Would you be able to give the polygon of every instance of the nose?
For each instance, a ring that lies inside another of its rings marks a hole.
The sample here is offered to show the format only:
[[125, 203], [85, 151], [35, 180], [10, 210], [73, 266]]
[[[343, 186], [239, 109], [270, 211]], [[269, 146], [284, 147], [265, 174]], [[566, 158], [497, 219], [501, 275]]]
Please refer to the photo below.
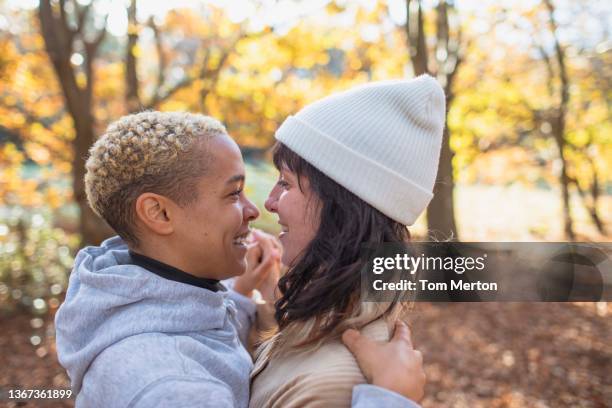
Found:
[[280, 187], [276, 184], [270, 192], [268, 197], [265, 202], [265, 209], [272, 213], [276, 213], [277, 211], [278, 199], [279, 197]]
[[256, 206], [249, 199], [245, 198], [246, 202], [243, 211], [244, 217], [247, 222], [252, 221], [258, 218], [260, 214], [260, 213]]

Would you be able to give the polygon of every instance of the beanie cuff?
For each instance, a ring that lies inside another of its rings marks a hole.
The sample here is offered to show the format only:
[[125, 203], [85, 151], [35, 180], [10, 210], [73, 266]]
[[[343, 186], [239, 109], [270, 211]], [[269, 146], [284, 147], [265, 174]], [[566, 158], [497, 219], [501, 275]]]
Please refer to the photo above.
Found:
[[276, 139], [280, 141], [297, 154], [333, 180], [387, 216], [405, 225], [412, 225], [431, 201], [433, 194], [417, 184], [394, 171], [353, 150], [295, 116], [289, 116], [275, 134]]

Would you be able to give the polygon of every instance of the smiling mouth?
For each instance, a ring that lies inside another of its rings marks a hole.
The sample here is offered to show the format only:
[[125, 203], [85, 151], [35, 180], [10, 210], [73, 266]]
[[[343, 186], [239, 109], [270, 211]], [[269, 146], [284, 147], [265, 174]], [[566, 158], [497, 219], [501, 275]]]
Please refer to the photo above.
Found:
[[232, 242], [235, 245], [242, 246], [246, 247], [247, 243], [247, 239], [249, 234], [250, 234], [250, 229], [245, 232], [237, 236], [236, 236]]

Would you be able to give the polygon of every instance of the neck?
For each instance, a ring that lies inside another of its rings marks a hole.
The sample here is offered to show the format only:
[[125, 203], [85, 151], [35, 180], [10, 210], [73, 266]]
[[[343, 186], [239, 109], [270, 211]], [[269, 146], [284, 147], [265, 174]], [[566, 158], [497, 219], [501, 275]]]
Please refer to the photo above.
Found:
[[130, 250], [129, 252], [132, 264], [139, 266], [165, 279], [177, 282], [194, 286], [212, 291], [212, 292], [225, 291], [223, 286], [218, 280], [212, 279], [201, 278], [188, 274], [183, 271], [154, 259]]
[[142, 240], [138, 246], [128, 245], [129, 249], [134, 252], [168, 265], [180, 270], [188, 274], [199, 278], [212, 279], [217, 279], [217, 277], [206, 274], [194, 268], [187, 261], [187, 257], [181, 253], [180, 248], [176, 248], [171, 242], [165, 242], [154, 240], [150, 240], [146, 241]]

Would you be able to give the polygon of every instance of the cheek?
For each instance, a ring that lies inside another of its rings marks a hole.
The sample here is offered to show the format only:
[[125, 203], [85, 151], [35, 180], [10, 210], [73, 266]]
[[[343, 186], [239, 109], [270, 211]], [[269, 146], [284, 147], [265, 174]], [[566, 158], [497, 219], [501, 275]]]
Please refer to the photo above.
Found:
[[[308, 241], [313, 240], [318, 230], [319, 226], [318, 216], [316, 214], [312, 214], [308, 216], [310, 217], [306, 217], [305, 222], [306, 223], [304, 227], [305, 229], [305, 234], [308, 238]], [[309, 213], [313, 213], [313, 211], [309, 211]]]
[[226, 202], [201, 208], [196, 214], [193, 214], [184, 221], [190, 229], [197, 231], [201, 238], [207, 242], [207, 245], [218, 247], [234, 237], [240, 228], [242, 221], [242, 212], [240, 204], [230, 204]]
[[303, 218], [305, 233], [308, 234], [309, 238], [312, 239], [318, 230], [320, 223], [320, 210], [313, 200], [310, 206], [306, 204], [309, 202], [304, 202], [304, 207], [303, 205], [302, 211], [304, 215]]
[[314, 238], [318, 229], [319, 223], [319, 216], [318, 212], [314, 206], [309, 204], [308, 200], [300, 195], [297, 199], [287, 203], [286, 207], [291, 214], [291, 221], [293, 221], [295, 229], [299, 229], [300, 237], [300, 241], [308, 242]]
[[228, 230], [232, 229], [234, 233], [239, 229], [244, 217], [244, 206], [239, 203], [232, 203], [231, 205], [227, 205], [224, 209], [223, 213], [221, 216], [225, 221], [225, 225]]
[[285, 192], [280, 194], [277, 198], [277, 212], [280, 218], [287, 220], [289, 220], [292, 212], [291, 210], [293, 207], [291, 203], [291, 196], [289, 192]]

